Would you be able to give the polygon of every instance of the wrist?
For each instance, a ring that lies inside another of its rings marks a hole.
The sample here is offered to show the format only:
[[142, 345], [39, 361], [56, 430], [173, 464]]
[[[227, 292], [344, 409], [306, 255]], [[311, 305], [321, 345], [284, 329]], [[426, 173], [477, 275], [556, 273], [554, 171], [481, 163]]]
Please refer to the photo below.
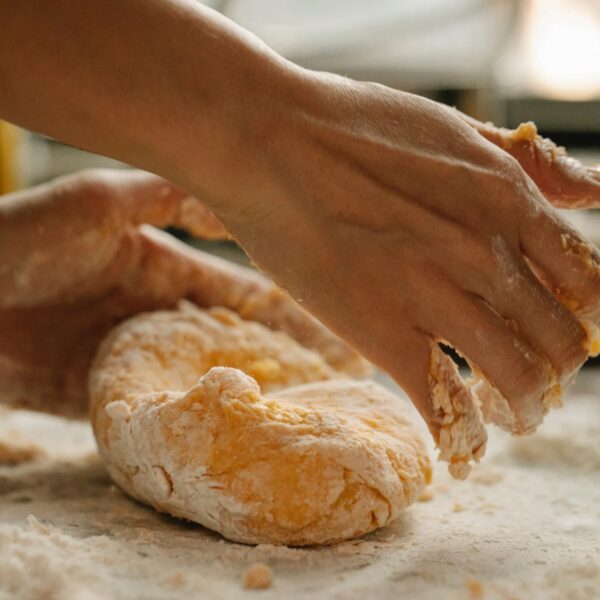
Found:
[[271, 148], [290, 110], [298, 68], [277, 55], [249, 34], [244, 33], [230, 41], [224, 56], [219, 57], [220, 72], [208, 78], [205, 72], [200, 73], [197, 79], [185, 82], [189, 89], [181, 96], [183, 105], [182, 116], [169, 133], [172, 144], [164, 145], [164, 135], [156, 141], [162, 163], [168, 167], [157, 171], [200, 197], [218, 213], [238, 210], [248, 194], [252, 197], [256, 184], [269, 169], [273, 160]]

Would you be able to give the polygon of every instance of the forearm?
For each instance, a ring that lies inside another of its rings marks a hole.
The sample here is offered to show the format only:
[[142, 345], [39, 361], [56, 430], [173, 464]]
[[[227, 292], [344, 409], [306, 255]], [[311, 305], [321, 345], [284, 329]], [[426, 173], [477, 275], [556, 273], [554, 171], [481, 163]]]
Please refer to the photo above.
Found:
[[254, 131], [264, 126], [265, 109], [263, 97], [278, 78], [284, 62], [267, 49], [260, 41], [211, 10], [186, 0], [104, 0], [100, 2], [82, 2], [78, 0], [0, 0], [0, 117], [80, 147], [111, 156], [158, 173], [207, 196], [226, 195], [223, 185], [233, 176], [223, 170], [232, 164], [234, 151], [255, 135]]

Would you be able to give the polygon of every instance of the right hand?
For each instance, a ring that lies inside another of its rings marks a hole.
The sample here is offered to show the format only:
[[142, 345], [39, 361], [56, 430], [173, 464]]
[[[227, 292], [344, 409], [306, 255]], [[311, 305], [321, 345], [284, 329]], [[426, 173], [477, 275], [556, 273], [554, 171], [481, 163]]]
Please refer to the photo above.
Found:
[[[254, 159], [251, 194], [235, 188], [234, 197], [252, 196], [252, 203], [241, 207], [212, 207], [257, 264], [337, 334], [394, 377], [409, 394], [438, 440], [445, 415], [433, 404], [432, 370], [438, 342], [446, 342], [458, 350], [507, 400], [515, 416], [514, 432], [532, 430], [546, 411], [543, 398], [549, 387], [568, 380], [587, 358], [587, 336], [581, 320], [597, 321], [600, 315], [600, 255], [582, 236], [560, 217], [514, 158], [483, 138], [452, 109], [420, 97], [368, 83], [355, 82], [332, 75], [294, 70], [292, 90], [282, 101], [269, 103], [269, 127], [263, 124], [263, 146]], [[460, 403], [467, 402], [463, 387]], [[462, 386], [454, 379], [449, 387]]]

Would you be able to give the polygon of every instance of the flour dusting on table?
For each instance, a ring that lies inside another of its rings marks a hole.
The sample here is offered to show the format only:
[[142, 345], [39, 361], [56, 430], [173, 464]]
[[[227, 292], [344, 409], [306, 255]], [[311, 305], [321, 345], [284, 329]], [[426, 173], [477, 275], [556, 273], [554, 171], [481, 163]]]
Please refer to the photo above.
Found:
[[[18, 430], [23, 437], [35, 442], [47, 455], [42, 459], [0, 469], [0, 600], [50, 598], [57, 600], [214, 598], [219, 599], [274, 598], [390, 599], [394, 598], [472, 600], [476, 591], [483, 599], [556, 600], [588, 600], [597, 596], [600, 584], [600, 401], [589, 395], [567, 398], [564, 409], [553, 412], [534, 437], [516, 439], [492, 430], [487, 457], [466, 482], [451, 481], [443, 464], [436, 465], [430, 500], [417, 503], [395, 523], [361, 540], [323, 548], [291, 548], [266, 545], [248, 546], [229, 542], [203, 528], [167, 517], [131, 500], [114, 487], [97, 456], [88, 423], [75, 423], [23, 412], [3, 412], [0, 421], [0, 443], [9, 441], [8, 432]], [[270, 589], [245, 590], [243, 580], [246, 569], [257, 562], [267, 564], [274, 575]]]

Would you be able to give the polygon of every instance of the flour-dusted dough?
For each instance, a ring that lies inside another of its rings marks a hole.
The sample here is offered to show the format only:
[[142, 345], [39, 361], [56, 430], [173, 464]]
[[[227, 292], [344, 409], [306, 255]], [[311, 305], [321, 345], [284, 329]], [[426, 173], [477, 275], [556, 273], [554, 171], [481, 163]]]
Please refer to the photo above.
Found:
[[471, 462], [478, 462], [486, 451], [487, 433], [484, 426], [483, 416], [476, 398], [462, 379], [454, 361], [442, 351], [438, 344], [433, 344], [431, 351], [429, 380], [432, 406], [434, 413], [433, 421], [438, 427], [431, 432], [439, 450], [439, 459], [448, 463], [448, 470], [453, 478], [463, 480], [467, 478], [471, 470]]
[[152, 313], [131, 319], [114, 330], [102, 344], [90, 375], [91, 414], [95, 435], [112, 477], [126, 492], [162, 511], [200, 523], [235, 541], [300, 545], [330, 543], [363, 535], [392, 521], [417, 498], [430, 476], [430, 465], [424, 444], [397, 397], [373, 382], [350, 380], [329, 366], [318, 354], [303, 347], [284, 334], [274, 332], [259, 324], [242, 320], [235, 314], [220, 308], [204, 311], [183, 303], [178, 311]]

